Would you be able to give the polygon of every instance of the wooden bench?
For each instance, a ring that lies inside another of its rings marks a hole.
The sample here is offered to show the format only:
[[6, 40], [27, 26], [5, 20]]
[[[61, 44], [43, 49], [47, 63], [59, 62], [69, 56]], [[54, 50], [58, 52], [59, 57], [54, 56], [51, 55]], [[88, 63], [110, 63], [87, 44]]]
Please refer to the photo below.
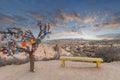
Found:
[[97, 69], [98, 68], [102, 67], [100, 65], [100, 63], [104, 61], [103, 60], [102, 58], [95, 58], [83, 57], [66, 57], [62, 56], [64, 57], [60, 57], [61, 62], [61, 66], [64, 67], [65, 67], [65, 61], [68, 60], [74, 61], [78, 61], [91, 62], [96, 62]]

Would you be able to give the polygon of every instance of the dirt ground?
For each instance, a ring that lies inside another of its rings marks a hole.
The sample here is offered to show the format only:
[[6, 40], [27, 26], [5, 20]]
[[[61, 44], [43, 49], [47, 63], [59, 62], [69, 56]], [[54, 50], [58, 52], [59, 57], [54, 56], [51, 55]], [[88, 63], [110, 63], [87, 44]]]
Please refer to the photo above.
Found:
[[96, 68], [96, 64], [94, 63], [80, 62], [66, 61], [66, 67], [64, 68], [60, 67], [61, 62], [57, 60], [52, 60], [54, 61], [39, 61], [35, 62], [35, 70], [37, 70], [33, 73], [29, 72], [29, 63], [24, 64], [20, 65], [9, 65], [4, 67], [0, 67], [0, 80], [120, 80], [120, 62], [104, 63], [103, 62], [100, 69], [98, 69]]

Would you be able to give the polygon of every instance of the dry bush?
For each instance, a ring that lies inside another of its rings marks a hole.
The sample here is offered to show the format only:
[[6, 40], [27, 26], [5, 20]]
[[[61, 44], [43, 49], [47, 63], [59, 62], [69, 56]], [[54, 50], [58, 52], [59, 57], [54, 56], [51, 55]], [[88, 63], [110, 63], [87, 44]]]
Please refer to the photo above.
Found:
[[103, 58], [104, 62], [109, 62], [116, 61], [120, 61], [120, 48], [116, 47], [102, 47], [95, 50], [95, 56], [101, 58]]

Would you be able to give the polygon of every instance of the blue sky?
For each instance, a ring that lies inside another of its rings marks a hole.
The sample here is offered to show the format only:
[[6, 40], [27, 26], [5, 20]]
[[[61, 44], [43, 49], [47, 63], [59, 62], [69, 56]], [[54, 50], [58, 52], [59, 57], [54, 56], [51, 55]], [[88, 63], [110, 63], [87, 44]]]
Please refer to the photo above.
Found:
[[35, 33], [33, 34], [37, 34], [37, 21], [40, 20], [44, 23], [48, 23], [48, 21], [51, 25], [51, 29], [52, 33], [49, 38], [49, 39], [74, 38], [94, 39], [120, 39], [120, 0], [0, 0], [0, 28], [3, 29], [11, 26], [25, 28], [25, 29], [29, 28]]

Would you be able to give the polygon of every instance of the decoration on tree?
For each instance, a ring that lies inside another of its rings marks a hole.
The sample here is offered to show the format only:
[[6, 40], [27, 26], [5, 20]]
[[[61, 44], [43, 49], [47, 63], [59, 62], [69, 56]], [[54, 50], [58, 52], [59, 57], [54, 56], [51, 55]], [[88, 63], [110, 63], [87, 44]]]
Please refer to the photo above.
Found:
[[[38, 35], [37, 38], [33, 35], [32, 31], [30, 30], [29, 29], [24, 31], [20, 28], [14, 28], [16, 27], [12, 28], [7, 28], [7, 30], [5, 31], [0, 31], [0, 34], [2, 34], [1, 37], [1, 41], [5, 41], [7, 42], [6, 45], [7, 45], [6, 47], [2, 47], [3, 54], [7, 54], [9, 56], [13, 56], [15, 54], [19, 54], [20, 51], [23, 51], [29, 54], [30, 62], [30, 71], [33, 72], [34, 72], [34, 56], [33, 54], [36, 50], [39, 44], [43, 42], [42, 41], [45, 37], [47, 35], [51, 33], [50, 30], [50, 25], [48, 22], [48, 26], [46, 23], [44, 27], [43, 25], [40, 20], [37, 24], [39, 26], [39, 30], [40, 30]], [[22, 47], [20, 47], [16, 45], [17, 41], [18, 38], [20, 41], [20, 38], [22, 42], [21, 43]], [[29, 43], [33, 46], [32, 47], [31, 50], [28, 45], [26, 44]]]

